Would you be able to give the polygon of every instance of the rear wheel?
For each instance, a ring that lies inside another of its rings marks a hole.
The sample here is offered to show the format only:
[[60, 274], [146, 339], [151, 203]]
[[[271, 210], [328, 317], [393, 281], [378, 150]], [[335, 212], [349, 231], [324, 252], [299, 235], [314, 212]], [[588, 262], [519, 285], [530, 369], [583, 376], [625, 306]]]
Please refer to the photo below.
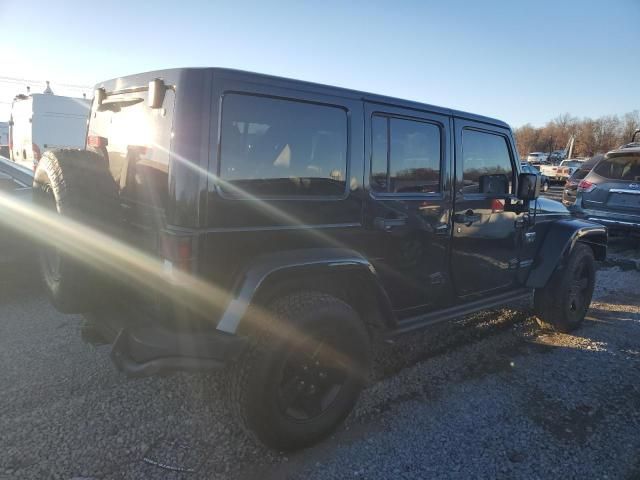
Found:
[[303, 292], [283, 297], [272, 304], [267, 318], [255, 317], [254, 321], [259, 323], [255, 343], [231, 371], [230, 401], [232, 410], [243, 427], [260, 441], [272, 448], [283, 450], [297, 449], [314, 443], [331, 433], [352, 409], [367, 379], [371, 364], [370, 343], [368, 332], [356, 313], [350, 306], [338, 298], [318, 292]]
[[[107, 168], [105, 158], [95, 153], [83, 150], [61, 149], [45, 152], [40, 161], [34, 175], [34, 187], [33, 191], [34, 203], [53, 214], [64, 217], [90, 227], [104, 231], [118, 224], [119, 210], [117, 188]], [[39, 247], [39, 263], [44, 286], [54, 306], [63, 313], [79, 313], [89, 310], [95, 303], [101, 290], [97, 273], [84, 263], [79, 252], [63, 251], [58, 247], [64, 230], [58, 231], [54, 229], [47, 243], [43, 241]], [[69, 245], [82, 241], [91, 242], [90, 237], [72, 242], [67, 241]], [[81, 247], [91, 248], [88, 244]]]
[[534, 300], [538, 321], [541, 327], [565, 333], [569, 332], [579, 327], [583, 321], [590, 304], [595, 284], [595, 262], [592, 249], [585, 244], [577, 243], [574, 248], [564, 268], [555, 272], [545, 288], [536, 290]]

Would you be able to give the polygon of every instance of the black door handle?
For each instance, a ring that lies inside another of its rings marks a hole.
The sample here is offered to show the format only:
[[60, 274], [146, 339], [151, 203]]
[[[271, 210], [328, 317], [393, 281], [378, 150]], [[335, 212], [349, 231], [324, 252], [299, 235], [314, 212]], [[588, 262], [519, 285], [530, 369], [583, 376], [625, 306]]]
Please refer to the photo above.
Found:
[[454, 219], [456, 223], [461, 223], [469, 226], [473, 223], [481, 220], [481, 214], [476, 214], [470, 209], [463, 213], [455, 214]]
[[402, 227], [406, 225], [406, 218], [396, 218], [388, 219], [379, 217], [375, 217], [373, 224], [375, 229], [385, 231], [390, 231], [395, 228]]

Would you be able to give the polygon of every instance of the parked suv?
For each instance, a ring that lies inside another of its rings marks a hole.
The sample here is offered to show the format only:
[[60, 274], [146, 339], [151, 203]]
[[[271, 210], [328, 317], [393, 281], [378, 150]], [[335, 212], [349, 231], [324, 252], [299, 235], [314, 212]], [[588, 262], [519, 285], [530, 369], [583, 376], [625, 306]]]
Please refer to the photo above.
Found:
[[640, 143], [630, 143], [606, 154], [593, 168], [590, 172], [578, 185], [575, 204], [572, 208], [573, 212], [578, 216], [596, 221], [605, 225], [616, 231], [640, 233]]
[[228, 369], [229, 385], [225, 392], [240, 423], [270, 447], [293, 450], [327, 436], [350, 412], [368, 378], [374, 345], [381, 339], [413, 331], [466, 314], [527, 298], [531, 293], [542, 325], [566, 332], [580, 326], [590, 302], [595, 280], [594, 260], [605, 258], [607, 233], [602, 225], [571, 218], [562, 204], [538, 197], [540, 176], [519, 171], [520, 163], [510, 127], [499, 120], [439, 107], [316, 84], [218, 68], [164, 70], [115, 79], [97, 85], [91, 109], [86, 150], [57, 150], [44, 153], [35, 175], [34, 202], [54, 215], [48, 245], [42, 246], [42, 273], [50, 297], [60, 311], [85, 313], [85, 338], [112, 343], [112, 358], [117, 367], [131, 376], [178, 370]]

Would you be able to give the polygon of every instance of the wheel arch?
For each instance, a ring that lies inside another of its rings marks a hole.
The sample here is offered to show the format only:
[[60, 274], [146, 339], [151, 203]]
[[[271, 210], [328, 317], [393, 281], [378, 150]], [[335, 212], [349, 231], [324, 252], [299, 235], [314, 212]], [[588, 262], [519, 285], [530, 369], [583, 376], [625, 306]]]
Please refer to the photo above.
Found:
[[575, 246], [579, 242], [588, 246], [592, 249], [595, 259], [602, 262], [606, 257], [608, 235], [606, 227], [595, 223], [578, 219], [567, 219], [553, 222], [543, 240], [534, 262], [534, 267], [528, 275], [526, 286], [534, 288], [541, 288], [545, 286], [553, 274], [558, 268], [562, 268], [571, 254]]
[[232, 297], [217, 325], [217, 329], [229, 333], [243, 332], [249, 326], [246, 321], [251, 306], [265, 307], [274, 299], [283, 295], [304, 290], [315, 290], [333, 295], [349, 303], [358, 313], [368, 327], [375, 330], [393, 327], [396, 322], [390, 301], [378, 277], [375, 269], [367, 259], [353, 250], [338, 248], [311, 248], [264, 255], [257, 258], [240, 276], [238, 281], [232, 291]]

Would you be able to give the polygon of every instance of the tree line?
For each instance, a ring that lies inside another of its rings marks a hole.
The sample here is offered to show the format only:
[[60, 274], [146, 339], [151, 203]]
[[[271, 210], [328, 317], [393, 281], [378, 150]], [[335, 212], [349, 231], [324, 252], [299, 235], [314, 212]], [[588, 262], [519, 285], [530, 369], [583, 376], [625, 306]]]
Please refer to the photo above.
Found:
[[587, 118], [580, 119], [567, 113], [557, 117], [541, 127], [535, 127], [530, 124], [526, 124], [514, 130], [517, 146], [521, 159], [525, 160], [527, 154], [534, 151], [549, 152], [564, 149], [572, 134], [575, 138], [572, 157], [588, 157], [598, 153], [604, 153], [621, 145], [630, 142], [633, 132], [640, 128], [640, 111], [636, 110], [620, 116], [616, 115], [603, 116], [595, 119]]

